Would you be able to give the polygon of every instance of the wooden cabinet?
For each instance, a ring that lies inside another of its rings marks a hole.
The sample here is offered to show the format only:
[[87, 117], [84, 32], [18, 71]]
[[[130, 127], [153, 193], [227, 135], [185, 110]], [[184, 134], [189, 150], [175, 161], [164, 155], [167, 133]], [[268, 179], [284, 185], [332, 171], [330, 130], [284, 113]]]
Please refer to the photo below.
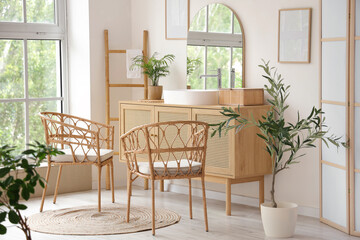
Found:
[[[256, 135], [257, 131], [257, 127], [245, 127], [236, 135], [234, 129], [225, 136], [220, 137], [216, 135], [212, 138], [209, 136], [206, 160], [206, 181], [221, 183], [226, 185], [226, 211], [227, 215], [231, 215], [231, 184], [255, 181], [259, 181], [259, 201], [261, 204], [264, 200], [264, 174], [271, 174], [271, 161], [269, 156], [265, 150], [264, 142]], [[172, 105], [151, 103], [131, 102], [119, 102], [120, 112], [121, 135], [135, 126], [149, 123], [180, 120], [188, 120], [203, 121], [209, 123], [217, 123], [226, 119], [220, 112], [222, 106], [218, 105], [214, 106], [200, 105], [202, 106], [194, 106]], [[244, 117], [258, 119], [270, 109], [270, 106], [263, 105], [257, 106], [245, 106], [238, 108]], [[160, 183], [160, 190], [163, 190], [163, 183]], [[147, 189], [147, 182], [144, 187]], [[120, 150], [120, 160], [122, 154]], [[157, 137], [155, 132], [154, 137]]]

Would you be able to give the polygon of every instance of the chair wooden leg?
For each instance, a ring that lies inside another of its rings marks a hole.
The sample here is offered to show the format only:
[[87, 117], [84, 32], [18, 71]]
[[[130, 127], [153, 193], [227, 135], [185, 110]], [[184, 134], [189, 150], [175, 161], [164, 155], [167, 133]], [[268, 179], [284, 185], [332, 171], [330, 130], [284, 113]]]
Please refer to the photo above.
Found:
[[127, 198], [128, 196], [127, 209], [126, 222], [129, 223], [130, 213], [130, 206], [132, 187], [132, 182], [131, 177], [132, 175], [130, 171], [128, 169], [127, 174]]
[[148, 180], [148, 179], [144, 179], [144, 190], [148, 190], [148, 185], [149, 187]]
[[190, 219], [194, 218], [192, 216], [192, 193], [191, 182], [191, 178], [187, 179], [189, 180], [189, 211]]
[[155, 236], [155, 188], [154, 184], [155, 180], [151, 180], [151, 184], [152, 196], [152, 235]]
[[98, 166], [98, 212], [101, 212], [101, 173], [102, 167], [100, 166]]
[[202, 176], [201, 179], [202, 184], [203, 200], [204, 213], [205, 229], [207, 233], [208, 231], [208, 224], [207, 211], [206, 198], [205, 187], [205, 183], [204, 176]]
[[115, 201], [114, 192], [114, 170], [113, 161], [111, 161], [110, 164], [110, 169], [111, 183], [112, 199], [112, 203], [116, 202]]
[[40, 208], [40, 212], [44, 211], [43, 210], [43, 208], [45, 197], [48, 184], [49, 177], [51, 168], [51, 164], [49, 163], [48, 162], [48, 167], [45, 180], [46, 181], [44, 189], [43, 188], [42, 199]]
[[60, 165], [59, 167], [57, 180], [56, 185], [55, 191], [54, 194], [53, 204], [57, 203], [56, 202], [56, 200], [58, 192], [59, 185], [62, 171], [62, 167], [64, 166]]
[[160, 188], [159, 186], [160, 192], [164, 192], [164, 180], [160, 180]]

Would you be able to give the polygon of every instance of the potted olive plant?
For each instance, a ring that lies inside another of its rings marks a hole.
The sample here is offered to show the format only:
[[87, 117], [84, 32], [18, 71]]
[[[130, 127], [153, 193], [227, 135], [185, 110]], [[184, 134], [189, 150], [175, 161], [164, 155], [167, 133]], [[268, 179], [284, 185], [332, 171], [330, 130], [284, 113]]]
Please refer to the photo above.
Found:
[[[268, 85], [263, 86], [270, 97], [267, 101], [273, 108], [264, 116], [260, 120], [248, 119], [243, 118], [237, 111], [230, 108], [223, 107], [221, 114], [227, 117], [227, 120], [217, 124], [212, 125], [216, 127], [212, 133], [212, 137], [217, 133], [221, 136], [222, 131], [226, 132], [234, 128], [236, 132], [240, 131], [243, 127], [251, 125], [255, 126], [261, 131], [257, 135], [265, 141], [266, 149], [273, 161], [272, 168], [271, 202], [261, 204], [261, 213], [265, 234], [269, 237], [289, 237], [293, 235], [295, 228], [297, 216], [297, 204], [291, 203], [277, 202], [275, 195], [275, 190], [276, 176], [284, 170], [288, 169], [291, 165], [299, 162], [300, 157], [304, 156], [304, 154], [298, 154], [300, 149], [309, 148], [314, 148], [316, 140], [320, 139], [328, 146], [329, 143], [333, 144], [338, 147], [342, 146], [346, 147], [346, 143], [339, 142], [340, 138], [332, 135], [328, 136], [328, 130], [325, 130], [324, 119], [320, 115], [325, 113], [320, 109], [313, 107], [309, 115], [305, 118], [300, 118], [299, 112], [295, 123], [285, 122], [284, 115], [289, 106], [285, 103], [289, 95], [289, 90], [290, 86], [284, 84], [282, 76], [278, 74], [276, 69], [269, 67], [269, 61], [260, 66], [266, 73], [262, 76], [267, 79]], [[235, 124], [230, 123], [235, 120]]]
[[[12, 224], [16, 224], [24, 233], [27, 240], [31, 240], [31, 232], [27, 222], [27, 218], [22, 214], [22, 210], [28, 209], [21, 199], [27, 201], [35, 191], [35, 186], [39, 183], [41, 187], [44, 187], [45, 181], [39, 174], [36, 169], [47, 155], [52, 155], [63, 154], [63, 153], [52, 147], [41, 144], [37, 142], [34, 146], [29, 144], [30, 148], [27, 150], [23, 151], [21, 155], [15, 156], [13, 154], [15, 148], [7, 145], [0, 147], [0, 235], [6, 234], [7, 230], [6, 226], [2, 224], [7, 218]], [[21, 170], [24, 174], [20, 174]]]
[[151, 81], [151, 86], [149, 86], [149, 90], [148, 94], [150, 100], [160, 100], [162, 95], [163, 86], [159, 86], [159, 81], [161, 77], [166, 77], [169, 73], [169, 64], [173, 62], [175, 58], [174, 54], [169, 54], [165, 55], [161, 58], [157, 58], [157, 51], [150, 58], [141, 55], [137, 56], [133, 59], [133, 64], [130, 68], [139, 67], [143, 70], [143, 74], [146, 74]]

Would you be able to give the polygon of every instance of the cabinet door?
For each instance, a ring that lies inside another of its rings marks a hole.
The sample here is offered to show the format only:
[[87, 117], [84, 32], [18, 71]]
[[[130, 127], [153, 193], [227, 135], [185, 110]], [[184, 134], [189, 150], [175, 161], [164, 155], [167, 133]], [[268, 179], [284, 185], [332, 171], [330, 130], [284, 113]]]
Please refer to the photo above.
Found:
[[[210, 130], [207, 145], [206, 159], [205, 163], [207, 175], [220, 176], [234, 177], [234, 136], [233, 132], [229, 132], [226, 136], [219, 137], [218, 135], [211, 137], [211, 128]], [[192, 109], [192, 120], [201, 121], [206, 122], [211, 124], [223, 121], [228, 119], [220, 114], [220, 109], [216, 110], [202, 109]]]
[[[131, 104], [120, 104], [120, 110], [119, 108], [120, 118], [120, 124], [121, 134], [125, 133], [131, 129], [138, 126], [151, 123], [154, 123], [154, 106], [141, 105]], [[141, 160], [148, 161], [147, 155], [143, 153], [143, 156], [139, 154], [138, 157]], [[146, 139], [140, 139], [140, 144], [144, 144], [145, 140]], [[125, 158], [121, 157], [121, 161]], [[121, 152], [122, 152], [122, 149], [120, 145]], [[119, 155], [122, 156], [122, 153]]]

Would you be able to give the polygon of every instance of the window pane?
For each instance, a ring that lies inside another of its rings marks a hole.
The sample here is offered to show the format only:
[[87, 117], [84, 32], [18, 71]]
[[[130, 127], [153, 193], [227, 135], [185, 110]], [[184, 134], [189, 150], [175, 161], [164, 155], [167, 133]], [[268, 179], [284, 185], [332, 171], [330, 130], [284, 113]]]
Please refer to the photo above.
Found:
[[[217, 74], [217, 69], [221, 67], [222, 73], [222, 88], [229, 88], [230, 72], [230, 58], [231, 52], [229, 47], [208, 47], [207, 50], [207, 74]], [[217, 89], [218, 85], [217, 84], [217, 78], [215, 77], [210, 77], [212, 78], [207, 78], [207, 89]]]
[[25, 149], [25, 119], [24, 102], [0, 102], [0, 114], [1, 118], [0, 125], [0, 147], [6, 144], [11, 146], [15, 146], [21, 149], [19, 151]]
[[242, 48], [233, 48], [233, 58], [232, 67], [235, 68], [235, 88], [241, 88], [242, 86]]
[[0, 40], [0, 98], [24, 98], [24, 84], [23, 71], [24, 73], [23, 64], [23, 40]]
[[204, 7], [196, 14], [191, 23], [189, 31], [194, 31], [205, 32], [206, 30], [206, 7]]
[[209, 7], [209, 13], [208, 22], [209, 20], [208, 30], [209, 32], [230, 33], [232, 33], [232, 13], [230, 9], [225, 6], [221, 4], [210, 4]]
[[55, 24], [55, 5], [54, 0], [26, 0], [27, 21], [27, 22], [32, 23], [48, 23]]
[[41, 143], [45, 143], [44, 133], [44, 129], [39, 116], [38, 113], [40, 112], [47, 111], [51, 111], [60, 112], [61, 110], [61, 102], [60, 100], [58, 101], [39, 101], [30, 102], [29, 107], [29, 139], [30, 143], [34, 143], [35, 140], [40, 142]]
[[188, 85], [190, 85], [192, 90], [193, 89], [203, 89], [204, 87], [203, 83], [203, 79], [200, 79], [200, 75], [204, 74], [205, 54], [205, 47], [201, 46], [187, 46], [187, 57], [191, 59], [192, 60], [197, 59], [201, 61], [201, 64], [188, 76]]
[[22, 1], [18, 0], [1, 0], [0, 3], [0, 22], [23, 22], [23, 5]]
[[234, 16], [234, 33], [237, 34], [241, 34], [241, 28], [238, 20], [236, 16]]
[[59, 55], [59, 41], [49, 40], [28, 40], [28, 76], [29, 92], [29, 96], [33, 98], [46, 97], [56, 97], [60, 96], [60, 92]]

